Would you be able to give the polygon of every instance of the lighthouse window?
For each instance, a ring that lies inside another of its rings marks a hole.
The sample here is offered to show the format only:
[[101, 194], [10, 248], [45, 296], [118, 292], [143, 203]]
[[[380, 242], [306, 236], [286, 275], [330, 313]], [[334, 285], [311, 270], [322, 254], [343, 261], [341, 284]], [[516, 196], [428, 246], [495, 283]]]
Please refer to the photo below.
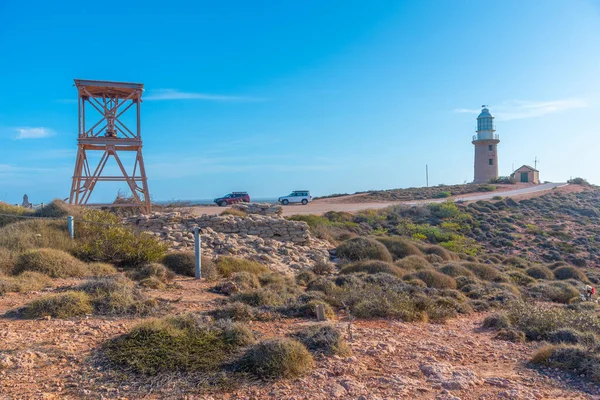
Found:
[[489, 165], [493, 165], [493, 159], [490, 158], [489, 161]]
[[488, 145], [488, 150], [491, 151], [493, 150], [493, 146], [492, 145]]

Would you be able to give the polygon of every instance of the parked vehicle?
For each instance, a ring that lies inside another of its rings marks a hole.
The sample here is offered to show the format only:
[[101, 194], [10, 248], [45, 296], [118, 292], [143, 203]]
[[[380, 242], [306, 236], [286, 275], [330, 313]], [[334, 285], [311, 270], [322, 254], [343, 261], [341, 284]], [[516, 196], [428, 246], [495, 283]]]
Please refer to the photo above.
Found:
[[312, 196], [310, 195], [310, 191], [306, 190], [299, 190], [297, 191], [293, 191], [290, 195], [281, 197], [278, 200], [282, 205], [286, 205], [292, 203], [300, 203], [305, 205], [312, 201]]
[[250, 197], [247, 192], [233, 192], [224, 196], [214, 199], [214, 202], [218, 205], [222, 207], [236, 203], [245, 202], [250, 202]]

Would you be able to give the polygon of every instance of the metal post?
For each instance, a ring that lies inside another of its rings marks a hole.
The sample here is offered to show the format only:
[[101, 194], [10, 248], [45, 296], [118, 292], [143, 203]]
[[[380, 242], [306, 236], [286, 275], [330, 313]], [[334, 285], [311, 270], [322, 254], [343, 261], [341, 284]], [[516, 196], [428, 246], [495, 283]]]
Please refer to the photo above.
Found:
[[428, 165], [426, 165], [426, 187], [429, 187], [428, 182]]
[[68, 216], [67, 218], [69, 235], [71, 239], [74, 239], [74, 220], [72, 216]]
[[194, 230], [195, 246], [195, 267], [196, 265], [195, 274], [195, 278], [200, 280], [201, 276], [201, 239], [199, 233], [200, 228], [195, 226]]

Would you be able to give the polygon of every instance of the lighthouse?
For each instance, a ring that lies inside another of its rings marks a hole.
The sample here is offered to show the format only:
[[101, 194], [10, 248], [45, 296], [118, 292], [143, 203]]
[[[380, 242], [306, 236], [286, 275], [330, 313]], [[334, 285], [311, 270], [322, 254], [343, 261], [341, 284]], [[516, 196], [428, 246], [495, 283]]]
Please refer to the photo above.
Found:
[[474, 169], [474, 179], [473, 183], [486, 183], [493, 179], [498, 177], [498, 159], [497, 146], [500, 141], [498, 136], [495, 132], [494, 118], [491, 114], [488, 108], [484, 105], [482, 110], [477, 119], [477, 134], [473, 136], [472, 144], [475, 146]]

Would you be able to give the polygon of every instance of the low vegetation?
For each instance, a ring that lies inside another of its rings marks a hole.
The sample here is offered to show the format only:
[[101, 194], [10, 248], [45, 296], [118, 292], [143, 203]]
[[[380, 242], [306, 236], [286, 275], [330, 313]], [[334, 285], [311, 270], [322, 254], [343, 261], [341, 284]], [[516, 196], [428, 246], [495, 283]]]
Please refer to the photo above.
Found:
[[314, 365], [314, 359], [303, 344], [296, 340], [285, 338], [278, 338], [258, 343], [249, 349], [242, 359], [240, 365], [243, 370], [254, 374], [262, 378], [291, 378], [303, 375], [312, 369]]

